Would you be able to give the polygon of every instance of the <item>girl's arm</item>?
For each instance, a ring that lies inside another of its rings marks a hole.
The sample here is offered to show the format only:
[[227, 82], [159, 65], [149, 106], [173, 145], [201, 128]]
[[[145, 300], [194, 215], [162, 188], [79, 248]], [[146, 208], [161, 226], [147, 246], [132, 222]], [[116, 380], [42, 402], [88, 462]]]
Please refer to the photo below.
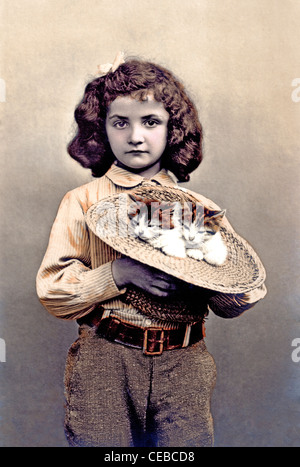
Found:
[[38, 296], [41, 302], [50, 313], [60, 318], [69, 319], [77, 319], [92, 311], [97, 303], [119, 296], [123, 291], [117, 287], [112, 274], [112, 261], [109, 261], [97, 268], [91, 270], [90, 244], [89, 231], [84, 220], [84, 210], [75, 193], [71, 191], [63, 198], [50, 234], [49, 245], [37, 275], [36, 283]]
[[[263, 283], [261, 286], [248, 293], [232, 294], [228, 294], [216, 292], [212, 294], [208, 301], [209, 308], [217, 315], [224, 318], [233, 318], [241, 315], [245, 311], [251, 308], [260, 300], [264, 298], [267, 292], [266, 286]], [[194, 192], [190, 192], [202, 203], [211, 209], [220, 210], [221, 208], [211, 200], [200, 195]], [[235, 231], [225, 215], [223, 223], [228, 230]]]
[[258, 288], [257, 288], [252, 291], [247, 293], [235, 294], [215, 293], [208, 301], [209, 308], [217, 315], [223, 318], [232, 318], [240, 316], [242, 313], [251, 308], [260, 300], [267, 294], [267, 290], [264, 284]]

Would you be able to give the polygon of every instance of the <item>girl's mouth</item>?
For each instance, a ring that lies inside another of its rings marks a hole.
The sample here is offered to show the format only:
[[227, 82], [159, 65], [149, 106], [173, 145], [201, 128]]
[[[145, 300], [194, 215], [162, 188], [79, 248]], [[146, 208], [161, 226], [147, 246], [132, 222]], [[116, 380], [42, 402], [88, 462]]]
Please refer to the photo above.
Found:
[[130, 150], [132, 151], [127, 151], [126, 154], [135, 154], [146, 153], [149, 151], [137, 150]]

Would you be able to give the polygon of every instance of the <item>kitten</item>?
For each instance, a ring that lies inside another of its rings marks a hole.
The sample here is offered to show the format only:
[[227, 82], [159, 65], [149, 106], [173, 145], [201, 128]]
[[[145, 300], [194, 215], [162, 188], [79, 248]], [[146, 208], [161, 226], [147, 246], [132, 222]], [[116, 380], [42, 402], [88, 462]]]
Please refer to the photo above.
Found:
[[226, 211], [213, 211], [194, 203], [184, 203], [183, 208], [180, 202], [159, 202], [156, 200], [130, 196], [134, 201], [129, 210], [130, 222], [130, 229], [132, 234], [156, 248], [161, 249], [165, 254], [182, 258], [191, 257], [198, 260], [204, 260], [213, 265], [219, 265], [223, 264], [227, 256], [227, 250], [220, 233], [219, 229]]
[[207, 262], [213, 265], [219, 266], [225, 262], [227, 255], [227, 249], [220, 232], [220, 227], [226, 211], [225, 210], [219, 211], [211, 210], [201, 205], [194, 205], [191, 208], [191, 203], [186, 203], [184, 207], [183, 228], [182, 233], [185, 243], [187, 257], [188, 256], [201, 261], [203, 259]]
[[186, 257], [185, 243], [182, 237], [182, 225], [180, 221], [180, 214], [176, 211], [181, 211], [181, 207], [180, 203], [159, 202], [155, 200], [145, 199], [141, 201], [133, 198], [136, 204], [132, 206], [129, 215], [131, 219], [129, 228], [133, 235], [148, 243], [154, 247], [162, 250], [166, 255], [184, 258]]

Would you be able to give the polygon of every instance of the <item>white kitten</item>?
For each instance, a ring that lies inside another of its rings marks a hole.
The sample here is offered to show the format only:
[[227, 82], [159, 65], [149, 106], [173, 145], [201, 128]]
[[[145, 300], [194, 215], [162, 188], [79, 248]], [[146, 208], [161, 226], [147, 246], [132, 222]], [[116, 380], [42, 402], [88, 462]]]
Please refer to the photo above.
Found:
[[227, 249], [220, 233], [220, 226], [226, 211], [212, 211], [200, 205], [191, 207], [188, 203], [184, 209], [188, 211], [188, 216], [184, 215], [182, 233], [185, 243], [187, 256], [200, 260], [204, 259], [207, 262], [214, 265], [220, 265], [225, 262], [227, 255]]
[[[131, 228], [135, 236], [148, 243], [154, 247], [162, 250], [166, 254], [170, 256], [175, 256], [183, 258], [186, 258], [185, 243], [181, 234], [182, 228], [178, 215], [173, 216], [171, 222], [171, 217], [166, 215], [165, 211], [165, 218], [163, 223], [161, 216], [161, 211], [157, 212], [152, 209], [152, 216], [149, 220], [149, 212], [147, 208], [143, 209], [140, 204], [139, 212], [137, 212], [131, 220]], [[174, 208], [176, 210], [175, 205]]]

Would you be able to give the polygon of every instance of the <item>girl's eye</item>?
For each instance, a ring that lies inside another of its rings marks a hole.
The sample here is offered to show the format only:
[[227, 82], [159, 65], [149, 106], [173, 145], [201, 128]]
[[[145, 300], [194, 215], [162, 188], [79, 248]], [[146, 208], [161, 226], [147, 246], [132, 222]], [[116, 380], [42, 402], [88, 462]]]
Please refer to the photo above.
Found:
[[144, 123], [146, 127], [151, 128], [152, 128], [156, 127], [159, 123], [159, 121], [155, 120], [146, 120]]
[[122, 129], [127, 127], [128, 123], [129, 122], [123, 121], [117, 121], [115, 122], [114, 122], [113, 126], [116, 128]]

